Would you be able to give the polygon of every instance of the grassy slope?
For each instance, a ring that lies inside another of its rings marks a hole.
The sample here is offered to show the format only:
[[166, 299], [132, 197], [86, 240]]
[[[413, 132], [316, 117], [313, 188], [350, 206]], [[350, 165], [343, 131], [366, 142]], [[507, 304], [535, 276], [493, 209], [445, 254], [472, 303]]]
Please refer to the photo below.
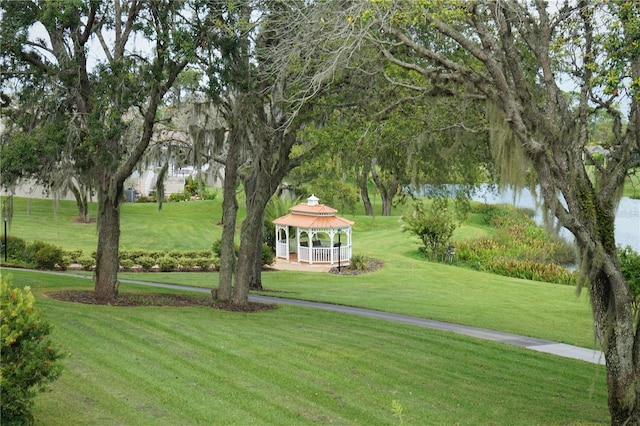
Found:
[[[54, 338], [69, 354], [64, 375], [36, 404], [36, 419], [43, 424], [299, 424], [317, 422], [382, 424], [401, 423], [392, 410], [392, 400], [401, 402], [405, 424], [490, 424], [546, 424], [607, 422], [604, 368], [502, 345], [402, 325], [292, 307], [251, 315], [220, 312], [202, 308], [125, 308], [72, 305], [38, 297], [38, 304], [55, 326]], [[385, 268], [373, 274], [356, 277], [340, 277], [329, 274], [284, 272], [265, 273], [263, 277], [267, 289], [280, 291], [277, 295], [345, 303], [498, 329], [592, 347], [591, 319], [585, 298], [576, 299], [571, 288], [511, 279], [429, 263], [417, 257], [415, 239], [399, 232], [398, 218], [346, 216], [355, 220], [354, 251], [384, 260]], [[153, 205], [123, 205], [123, 248], [206, 249], [219, 234], [219, 202], [167, 204], [159, 214]], [[95, 226], [73, 223], [74, 206], [62, 204], [54, 220], [50, 203], [32, 200], [29, 215], [24, 200], [18, 201], [11, 233], [30, 240], [41, 239], [70, 248], [95, 249]], [[17, 283], [32, 285], [37, 292], [54, 287], [91, 287], [91, 281], [19, 272], [15, 274]], [[133, 278], [208, 286], [217, 285], [217, 274], [155, 274], [135, 274]], [[488, 231], [473, 220], [457, 231], [456, 239], [482, 235]], [[122, 284], [121, 290], [138, 290], [136, 286]]]
[[[386, 217], [347, 216], [356, 221], [354, 228], [354, 252], [384, 260], [385, 267], [376, 273], [355, 277], [303, 272], [271, 272], [263, 274], [264, 287], [280, 296], [353, 305], [499, 330], [587, 347], [594, 347], [592, 320], [586, 294], [576, 297], [574, 288], [502, 277], [424, 261], [417, 255], [418, 239], [400, 231], [398, 216]], [[202, 202], [165, 204], [160, 213], [153, 204], [124, 204], [122, 217], [122, 247], [156, 249], [207, 249], [220, 234], [222, 227], [216, 224], [220, 217], [220, 200]], [[32, 200], [30, 210], [25, 199], [16, 199], [14, 219], [10, 233], [31, 240], [40, 239], [61, 245], [66, 248], [82, 248], [88, 253], [95, 249], [95, 224], [74, 224], [75, 206], [70, 202], [61, 202], [57, 215], [52, 221], [52, 202], [44, 200]], [[217, 274], [153, 274], [120, 274], [125, 277], [212, 287], [217, 286]], [[463, 227], [456, 230], [455, 239], [474, 238], [490, 232], [476, 217], [471, 217]]]
[[[37, 425], [88, 424], [368, 424], [401, 424], [392, 409], [394, 399], [401, 404], [404, 424], [575, 424], [606, 423], [608, 419], [603, 367], [513, 347], [400, 324], [302, 308], [282, 306], [276, 310], [252, 314], [240, 314], [201, 308], [118, 307], [74, 305], [41, 297], [44, 291], [63, 288], [91, 287], [89, 280], [19, 271], [14, 274], [14, 282], [33, 287], [38, 298], [37, 305], [55, 326], [53, 337], [67, 354], [63, 376], [38, 398], [35, 413]], [[129, 287], [141, 292], [149, 289]]]

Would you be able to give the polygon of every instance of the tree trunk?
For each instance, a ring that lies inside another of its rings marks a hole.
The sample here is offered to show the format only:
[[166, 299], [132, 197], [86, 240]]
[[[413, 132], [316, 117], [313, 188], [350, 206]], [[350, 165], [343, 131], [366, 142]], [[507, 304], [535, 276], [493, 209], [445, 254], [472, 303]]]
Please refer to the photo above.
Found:
[[234, 246], [235, 232], [238, 204], [236, 196], [236, 192], [238, 158], [241, 141], [230, 136], [229, 149], [227, 155], [225, 166], [225, 176], [223, 188], [223, 230], [221, 238], [221, 253], [219, 277], [219, 285], [213, 294], [214, 298], [220, 301], [231, 301], [233, 284], [233, 276], [236, 266], [236, 262]]
[[260, 178], [252, 179], [244, 179], [247, 202], [247, 215], [242, 224], [240, 249], [238, 259], [233, 295], [233, 304], [242, 306], [248, 304], [248, 296], [252, 283], [260, 283], [261, 288], [261, 268], [256, 271], [256, 254], [259, 261], [259, 253], [256, 249], [256, 241], [262, 241], [262, 233], [264, 213], [265, 208], [271, 196], [275, 191], [279, 182], [274, 182], [273, 186], [265, 176]]
[[397, 192], [399, 187], [396, 177], [392, 176], [389, 182], [384, 182], [377, 173], [376, 168], [376, 162], [375, 158], [372, 162], [371, 173], [373, 180], [380, 192], [382, 205], [382, 216], [390, 216], [393, 203], [393, 199]]
[[74, 196], [78, 210], [79, 216], [84, 223], [89, 223], [88, 205], [88, 201], [86, 195], [81, 188], [73, 183], [70, 183], [69, 187]]
[[109, 185], [101, 182], [101, 189], [98, 195], [98, 239], [96, 259], [96, 264], [94, 274], [94, 282], [95, 286], [94, 291], [95, 298], [100, 301], [105, 302], [112, 300], [117, 296], [119, 284], [117, 278], [119, 266], [120, 210], [120, 204], [119, 200], [122, 195], [123, 186], [121, 185], [114, 191], [109, 191]]
[[[254, 247], [255, 252], [254, 254], [253, 271], [249, 287], [252, 290], [263, 290], [261, 277], [262, 269], [262, 247], [264, 243], [264, 225], [262, 225], [256, 241]], [[259, 223], [264, 224], [264, 208], [262, 213], [262, 219]]]
[[357, 171], [356, 174], [357, 174], [356, 178], [358, 185], [366, 216], [373, 216], [374, 214], [372, 204], [368, 192], [367, 181], [369, 171], [363, 167], [361, 171]]

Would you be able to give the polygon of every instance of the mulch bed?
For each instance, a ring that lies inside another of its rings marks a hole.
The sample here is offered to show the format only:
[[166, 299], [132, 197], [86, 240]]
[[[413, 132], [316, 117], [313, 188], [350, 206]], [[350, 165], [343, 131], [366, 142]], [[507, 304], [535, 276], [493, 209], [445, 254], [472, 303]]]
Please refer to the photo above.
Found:
[[271, 304], [254, 303], [250, 302], [244, 306], [239, 306], [226, 302], [225, 303], [214, 301], [211, 297], [179, 294], [126, 293], [121, 293], [114, 299], [107, 302], [96, 300], [92, 291], [80, 291], [75, 290], [71, 291], [50, 292], [45, 295], [52, 299], [68, 302], [87, 304], [130, 307], [149, 306], [159, 306], [182, 307], [203, 306], [223, 310], [239, 312], [256, 312], [274, 309], [278, 306]]
[[382, 268], [384, 262], [377, 260], [371, 260], [367, 265], [366, 269], [356, 269], [349, 266], [342, 267], [339, 271], [337, 267], [330, 268], [329, 273], [344, 275], [360, 275], [370, 273]]

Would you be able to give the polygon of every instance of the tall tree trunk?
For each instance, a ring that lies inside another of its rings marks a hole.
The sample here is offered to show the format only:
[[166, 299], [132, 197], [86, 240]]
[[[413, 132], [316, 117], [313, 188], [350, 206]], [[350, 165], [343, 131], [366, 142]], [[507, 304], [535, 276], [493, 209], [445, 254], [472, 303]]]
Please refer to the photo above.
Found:
[[117, 278], [119, 266], [120, 210], [120, 198], [122, 195], [123, 185], [118, 185], [114, 190], [110, 190], [109, 182], [100, 182], [100, 190], [98, 194], [98, 239], [96, 259], [96, 264], [94, 274], [94, 295], [97, 300], [104, 302], [112, 300], [117, 296], [119, 284]]
[[78, 210], [79, 216], [84, 223], [89, 223], [88, 204], [86, 194], [79, 186], [72, 182], [68, 186], [74, 196]]
[[373, 216], [374, 214], [372, 204], [368, 192], [367, 182], [369, 173], [368, 168], [363, 167], [356, 171], [356, 179], [359, 189], [366, 215], [369, 216]]
[[390, 182], [384, 182], [379, 176], [376, 171], [375, 159], [373, 162], [371, 170], [371, 173], [373, 180], [380, 192], [382, 205], [382, 216], [390, 216], [393, 203], [393, 199], [397, 192], [399, 187], [397, 180], [394, 175], [390, 180]]
[[240, 306], [248, 304], [248, 294], [252, 284], [256, 287], [259, 282], [261, 287], [261, 268], [256, 269], [256, 262], [260, 262], [260, 252], [257, 248], [257, 241], [262, 241], [262, 237], [264, 217], [264, 211], [269, 200], [274, 193], [282, 178], [289, 169], [287, 164], [279, 164], [279, 172], [273, 176], [271, 181], [267, 175], [268, 170], [256, 170], [255, 175], [246, 177], [243, 181], [246, 195], [247, 215], [242, 224], [240, 248], [238, 258], [233, 294], [233, 303]]
[[249, 287], [252, 290], [263, 290], [261, 277], [262, 269], [262, 247], [264, 243], [264, 208], [262, 214], [262, 219], [260, 222], [262, 225], [256, 241], [254, 247], [255, 252], [254, 254], [253, 271]]
[[213, 294], [214, 298], [220, 301], [227, 301], [231, 300], [233, 284], [233, 276], [236, 265], [234, 246], [235, 231], [238, 206], [235, 190], [235, 186], [237, 181], [237, 164], [230, 158], [235, 156], [230, 148], [225, 169], [225, 176], [223, 188], [223, 229], [221, 239], [221, 253], [219, 277], [219, 284], [217, 289]]

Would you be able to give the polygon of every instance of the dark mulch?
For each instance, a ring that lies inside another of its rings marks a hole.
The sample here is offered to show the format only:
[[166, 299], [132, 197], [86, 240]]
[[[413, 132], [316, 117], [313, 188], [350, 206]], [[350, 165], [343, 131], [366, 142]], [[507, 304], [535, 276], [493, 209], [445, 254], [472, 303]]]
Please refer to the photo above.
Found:
[[344, 275], [360, 275], [368, 273], [373, 272], [383, 267], [383, 262], [378, 260], [373, 260], [368, 263], [366, 269], [356, 269], [351, 266], [342, 267], [339, 271], [337, 267], [330, 268], [329, 273]]
[[210, 307], [216, 309], [240, 312], [254, 312], [275, 309], [277, 305], [269, 304], [254, 303], [250, 302], [244, 306], [239, 306], [226, 302], [224, 303], [215, 301], [209, 296], [204, 296], [177, 294], [163, 294], [121, 293], [114, 299], [107, 302], [96, 300], [92, 291], [80, 291], [75, 290], [71, 291], [50, 292], [45, 295], [51, 298], [57, 300], [68, 302], [88, 304], [131, 307], [146, 306], [163, 306], [180, 307], [203, 306]]

